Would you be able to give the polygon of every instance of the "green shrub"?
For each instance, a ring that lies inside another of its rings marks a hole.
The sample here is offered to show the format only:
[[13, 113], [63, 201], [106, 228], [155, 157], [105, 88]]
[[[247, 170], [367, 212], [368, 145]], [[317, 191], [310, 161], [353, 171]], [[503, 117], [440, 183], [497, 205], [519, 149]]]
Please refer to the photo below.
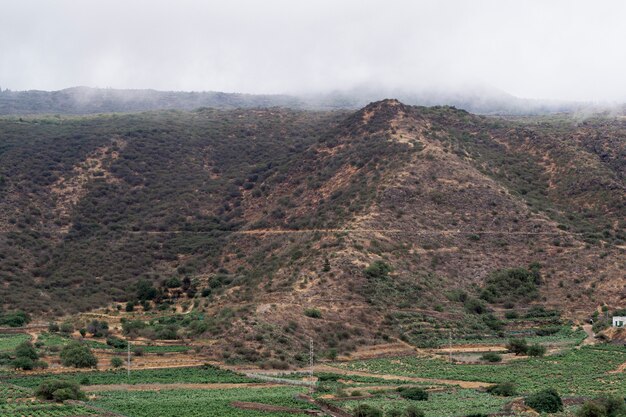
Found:
[[39, 356], [33, 344], [29, 341], [26, 341], [19, 344], [15, 349], [15, 356], [18, 358], [27, 358], [33, 360], [38, 360]]
[[485, 285], [480, 297], [490, 303], [495, 303], [514, 302], [524, 300], [531, 300], [537, 298], [539, 294], [538, 289], [541, 279], [538, 268], [535, 268], [530, 271], [524, 268], [515, 268], [493, 272], [486, 280]]
[[111, 358], [110, 365], [114, 368], [120, 368], [122, 365], [123, 367], [124, 362], [119, 356], [115, 356]]
[[544, 356], [547, 350], [546, 347], [539, 344], [534, 344], [530, 346], [529, 346], [527, 350], [527, 353], [529, 356], [538, 357]]
[[305, 316], [312, 318], [321, 318], [322, 316], [322, 314], [320, 310], [315, 308], [309, 308], [304, 311]]
[[516, 395], [516, 389], [515, 385], [511, 382], [504, 382], [491, 386], [487, 388], [487, 392], [488, 392], [494, 395], [507, 397]]
[[85, 395], [81, 392], [78, 384], [72, 381], [64, 380], [51, 380], [53, 381], [44, 382], [36, 389], [35, 394], [37, 398], [45, 400], [53, 400], [59, 402], [67, 400], [80, 400], [85, 399]]
[[383, 417], [383, 412], [379, 409], [366, 404], [359, 404], [355, 409], [353, 413], [354, 417]]
[[525, 398], [525, 404], [538, 412], [553, 413], [559, 412], [564, 410], [563, 404], [560, 396], [556, 390], [552, 389], [546, 389], [530, 395]]
[[513, 338], [509, 340], [509, 341], [506, 347], [508, 351], [517, 355], [525, 355], [528, 351], [528, 345], [526, 339], [522, 338]]
[[383, 261], [375, 261], [367, 267], [364, 271], [364, 273], [368, 279], [383, 279], [388, 277], [389, 272], [391, 272], [391, 267]]
[[77, 342], [72, 342], [64, 346], [60, 353], [61, 363], [65, 366], [70, 366], [78, 368], [92, 368], [97, 366], [97, 359], [93, 354], [88, 346], [82, 343], [75, 341]]
[[22, 311], [17, 310], [17, 311], [8, 312], [0, 314], [0, 326], [17, 327], [22, 327], [30, 322], [31, 319], [29, 315]]
[[419, 409], [414, 406], [410, 405], [405, 410], [402, 416], [403, 417], [425, 417], [425, 412]]
[[626, 404], [623, 399], [616, 397], [601, 397], [585, 402], [577, 413], [577, 417], [626, 417]]
[[428, 400], [428, 392], [418, 387], [400, 387], [396, 390], [400, 393], [400, 396], [406, 399], [418, 401], [424, 401]]
[[482, 360], [494, 363], [503, 361], [502, 360], [502, 356], [500, 354], [493, 352], [485, 352], [481, 357]]
[[488, 312], [488, 310], [484, 302], [478, 299], [474, 298], [468, 298], [464, 303], [464, 308], [470, 313], [479, 315]]
[[68, 322], [63, 322], [58, 330], [62, 333], [66, 335], [73, 333], [74, 329], [74, 327], [72, 323]]

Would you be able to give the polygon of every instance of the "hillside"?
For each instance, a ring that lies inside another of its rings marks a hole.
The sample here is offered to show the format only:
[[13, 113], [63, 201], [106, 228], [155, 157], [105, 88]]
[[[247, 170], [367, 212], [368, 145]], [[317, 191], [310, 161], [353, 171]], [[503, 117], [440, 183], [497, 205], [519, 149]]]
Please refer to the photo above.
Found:
[[[513, 119], [479, 116], [450, 107], [411, 107], [394, 100], [383, 100], [353, 113], [278, 109], [165, 111], [136, 114], [69, 117], [4, 117], [0, 121], [0, 294], [5, 310], [21, 308], [36, 315], [74, 313], [136, 298], [138, 281], [151, 283], [160, 293], [157, 302], [170, 298], [192, 301], [213, 318], [209, 327], [197, 332], [222, 336], [221, 342], [274, 340], [273, 352], [280, 351], [279, 333], [299, 340], [313, 333], [340, 352], [392, 336], [417, 344], [450, 325], [459, 333], [498, 332], [494, 322], [505, 309], [525, 309], [531, 304], [559, 310], [567, 317], [586, 317], [601, 303], [617, 309], [626, 297], [624, 284], [626, 197], [625, 189], [626, 121], [622, 118], [592, 118], [580, 123], [563, 116]], [[525, 294], [510, 287], [510, 278], [529, 285]]]

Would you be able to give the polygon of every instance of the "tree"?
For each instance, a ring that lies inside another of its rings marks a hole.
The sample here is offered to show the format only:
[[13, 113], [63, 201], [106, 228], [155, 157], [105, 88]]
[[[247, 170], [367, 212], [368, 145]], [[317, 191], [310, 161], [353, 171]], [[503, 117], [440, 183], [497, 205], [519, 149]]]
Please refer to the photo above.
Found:
[[560, 396], [556, 390], [550, 388], [532, 394], [525, 398], [525, 404], [538, 412], [554, 413], [565, 410]]
[[80, 400], [85, 399], [85, 395], [80, 391], [80, 387], [76, 382], [65, 380], [52, 380], [41, 384], [36, 390], [35, 393], [36, 397], [43, 400], [53, 400], [58, 402], [62, 402], [66, 400]]
[[147, 280], [143, 279], [137, 283], [137, 288], [136, 292], [138, 300], [143, 301], [147, 301], [152, 300], [156, 298], [158, 294], [158, 290], [154, 287], [152, 283]]
[[61, 362], [65, 366], [70, 366], [78, 368], [92, 368], [97, 366], [97, 359], [93, 354], [88, 346], [80, 342], [76, 341], [77, 342], [72, 342], [63, 347], [60, 353]]

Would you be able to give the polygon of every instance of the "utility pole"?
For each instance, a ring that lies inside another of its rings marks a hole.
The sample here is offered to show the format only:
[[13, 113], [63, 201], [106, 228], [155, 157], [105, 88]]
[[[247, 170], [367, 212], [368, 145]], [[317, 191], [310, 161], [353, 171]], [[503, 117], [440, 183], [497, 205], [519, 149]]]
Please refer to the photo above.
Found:
[[311, 391], [312, 393], [314, 391], [313, 372], [314, 354], [313, 339], [314, 338], [310, 337], [309, 362], [310, 369], [309, 371], [310, 375]]
[[130, 375], [131, 359], [130, 346], [130, 342], [131, 341], [127, 340], [127, 378], [130, 383]]
[[449, 363], [452, 363], [452, 332], [450, 328], [449, 331]]

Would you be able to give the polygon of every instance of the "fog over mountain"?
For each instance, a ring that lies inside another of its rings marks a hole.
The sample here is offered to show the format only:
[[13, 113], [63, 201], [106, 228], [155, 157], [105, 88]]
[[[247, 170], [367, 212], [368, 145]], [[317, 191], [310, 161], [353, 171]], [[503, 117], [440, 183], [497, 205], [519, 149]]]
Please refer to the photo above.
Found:
[[[291, 2], [286, 0], [210, 2], [182, 0], [173, 8], [170, 2], [145, 0], [94, 2], [24, 0], [4, 3], [0, 17], [0, 88], [15, 90], [60, 90], [74, 86], [126, 89], [153, 89], [165, 91], [209, 91], [306, 96], [306, 102], [335, 105], [335, 97], [344, 98], [354, 106], [393, 95], [413, 103], [465, 103], [468, 96], [483, 96], [474, 86], [489, 90], [485, 101], [513, 101], [516, 108], [537, 104], [507, 98], [500, 90], [519, 98], [550, 100], [550, 107], [564, 100], [597, 103], [625, 102], [626, 86], [622, 80], [626, 67], [626, 55], [617, 52], [615, 42], [626, 37], [626, 27], [622, 23], [626, 5], [619, 1], [586, 2], [582, 1], [410, 1], [392, 0]], [[468, 108], [481, 110], [482, 105], [474, 100]], [[364, 86], [375, 91], [362, 92]]]

